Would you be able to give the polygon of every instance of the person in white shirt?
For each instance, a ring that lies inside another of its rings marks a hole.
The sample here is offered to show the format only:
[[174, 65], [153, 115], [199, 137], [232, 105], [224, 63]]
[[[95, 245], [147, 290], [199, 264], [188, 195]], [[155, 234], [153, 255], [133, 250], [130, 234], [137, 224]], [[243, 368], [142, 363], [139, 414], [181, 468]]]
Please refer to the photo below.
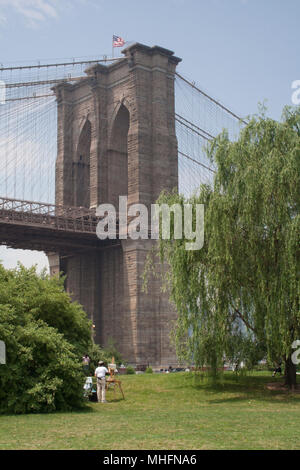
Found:
[[95, 377], [97, 377], [97, 396], [98, 402], [106, 403], [105, 395], [106, 375], [107, 374], [109, 373], [107, 368], [104, 366], [104, 362], [103, 361], [99, 361], [98, 366], [95, 371]]

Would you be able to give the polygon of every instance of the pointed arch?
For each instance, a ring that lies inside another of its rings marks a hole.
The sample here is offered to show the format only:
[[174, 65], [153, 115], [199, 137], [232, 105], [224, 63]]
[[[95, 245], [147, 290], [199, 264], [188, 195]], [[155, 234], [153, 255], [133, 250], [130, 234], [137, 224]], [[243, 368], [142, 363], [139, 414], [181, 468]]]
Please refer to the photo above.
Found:
[[[122, 99], [118, 101], [114, 109], [109, 121], [108, 132], [108, 146], [110, 149], [113, 142], [113, 130], [116, 119], [121, 107], [123, 106], [128, 110], [130, 119], [131, 121], [132, 115], [132, 106], [129, 100], [124, 97]], [[129, 123], [129, 128], [130, 126], [130, 122]]]
[[75, 160], [73, 163], [74, 185], [74, 200], [75, 206], [90, 207], [90, 160], [91, 140], [91, 136], [92, 128], [90, 120], [87, 118], [81, 130], [78, 142], [77, 149], [75, 156]]
[[110, 142], [108, 156], [108, 201], [118, 207], [118, 199], [120, 195], [124, 196], [128, 195], [128, 135], [130, 124], [130, 114], [127, 107], [125, 105], [123, 101], [118, 108], [111, 127], [110, 138]]

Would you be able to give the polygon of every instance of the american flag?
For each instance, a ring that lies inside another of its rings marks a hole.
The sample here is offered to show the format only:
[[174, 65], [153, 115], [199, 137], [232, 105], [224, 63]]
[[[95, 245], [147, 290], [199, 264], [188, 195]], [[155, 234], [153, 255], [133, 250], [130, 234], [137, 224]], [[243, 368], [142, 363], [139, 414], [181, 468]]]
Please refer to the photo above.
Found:
[[120, 47], [124, 46], [125, 42], [122, 38], [115, 35], [113, 35], [113, 47]]

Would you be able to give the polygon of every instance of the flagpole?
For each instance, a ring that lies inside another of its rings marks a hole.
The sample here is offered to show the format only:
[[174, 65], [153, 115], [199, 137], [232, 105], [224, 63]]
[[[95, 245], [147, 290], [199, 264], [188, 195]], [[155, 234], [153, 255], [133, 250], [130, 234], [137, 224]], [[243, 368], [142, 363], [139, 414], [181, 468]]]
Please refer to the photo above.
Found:
[[114, 40], [112, 36], [112, 58], [114, 58]]

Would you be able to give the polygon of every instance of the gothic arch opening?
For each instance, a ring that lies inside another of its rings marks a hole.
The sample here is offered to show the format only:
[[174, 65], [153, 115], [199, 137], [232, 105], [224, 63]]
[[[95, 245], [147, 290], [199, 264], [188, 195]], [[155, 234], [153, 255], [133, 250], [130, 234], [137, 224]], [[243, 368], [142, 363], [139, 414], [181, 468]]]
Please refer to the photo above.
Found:
[[108, 202], [115, 205], [117, 209], [119, 201], [119, 196], [124, 196], [128, 195], [128, 134], [130, 122], [130, 116], [128, 110], [123, 103], [119, 109], [114, 121], [111, 135], [108, 167]]
[[90, 159], [91, 137], [91, 122], [87, 119], [82, 130], [80, 135], [74, 162], [73, 163], [74, 187], [74, 202], [75, 206], [90, 207]]

